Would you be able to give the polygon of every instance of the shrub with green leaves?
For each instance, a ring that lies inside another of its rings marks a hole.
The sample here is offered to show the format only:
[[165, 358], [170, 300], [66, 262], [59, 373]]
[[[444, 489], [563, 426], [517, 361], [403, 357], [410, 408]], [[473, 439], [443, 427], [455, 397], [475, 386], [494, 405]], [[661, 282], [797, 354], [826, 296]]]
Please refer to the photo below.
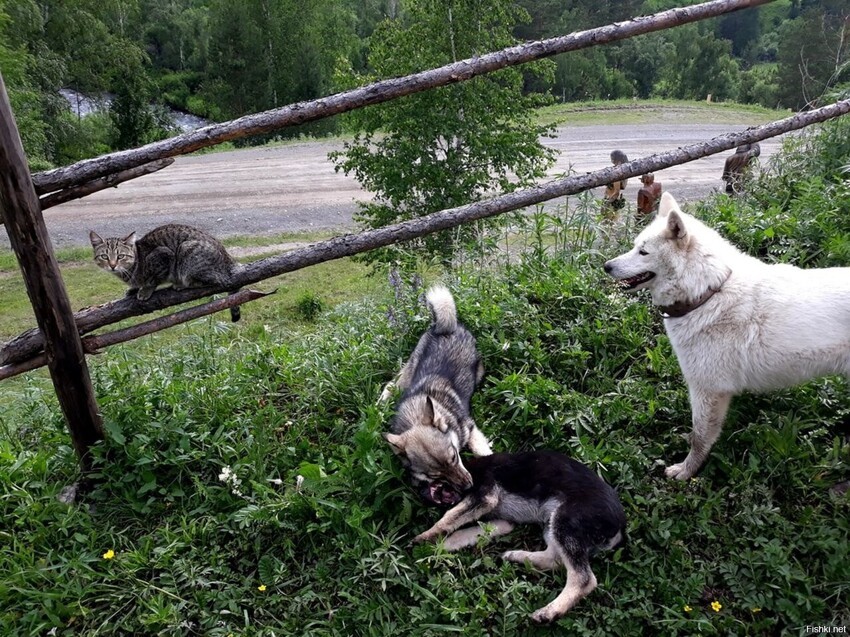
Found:
[[[33, 385], [6, 401], [0, 424], [0, 635], [440, 635], [551, 635], [554, 629], [531, 626], [528, 614], [552, 599], [564, 584], [564, 572], [540, 572], [498, 559], [504, 549], [541, 547], [540, 529], [523, 528], [490, 544], [450, 555], [438, 545], [410, 547], [411, 537], [431, 525], [440, 512], [424, 506], [405, 482], [402, 469], [382, 439], [392, 408], [375, 404], [383, 384], [392, 378], [430, 321], [421, 299], [426, 283], [415, 273], [393, 272], [383, 293], [325, 310], [296, 333], [272, 326], [239, 332], [207, 320], [154, 355], [127, 344], [91, 361], [108, 439], [94, 450], [95, 483], [80, 505], [61, 505], [56, 495], [79, 476], [62, 417], [52, 394]], [[579, 206], [569, 217], [536, 217], [520, 239], [521, 253], [489, 267], [463, 267], [443, 279], [454, 291], [460, 317], [476, 335], [488, 373], [473, 401], [473, 416], [498, 450], [549, 448], [570, 453], [617, 487], [628, 516], [629, 546], [593, 558], [599, 587], [555, 626], [555, 635], [797, 635], [807, 627], [850, 624], [850, 497], [832, 495], [828, 487], [850, 476], [849, 407], [846, 383], [831, 377], [769, 395], [736, 397], [721, 437], [699, 477], [684, 483], [665, 479], [662, 466], [685, 455], [691, 418], [687, 390], [658, 316], [644, 298], [621, 295], [600, 268], [604, 258], [623, 246], [599, 244], [599, 251], [572, 252], [598, 243]], [[723, 196], [697, 213], [716, 221], [735, 242], [768, 258], [798, 257], [811, 263], [830, 263], [826, 244], [847, 225], [832, 208], [845, 205], [840, 183], [814, 171], [779, 206], [760, 204], [761, 190], [733, 201]]]
[[[0, 565], [0, 630], [5, 634], [120, 634], [381, 635], [462, 632], [475, 635], [548, 633], [529, 624], [528, 614], [551, 599], [563, 585], [564, 572], [542, 573], [498, 560], [504, 548], [540, 546], [539, 530], [523, 529], [489, 546], [450, 555], [437, 546], [410, 547], [407, 542], [439, 514], [421, 503], [404, 482], [403, 471], [381, 438], [391, 409], [376, 405], [377, 396], [428, 324], [419, 280], [397, 278], [383, 296], [329, 310], [316, 318], [315, 329], [289, 338], [262, 330], [243, 340], [226, 331], [186, 337], [155, 357], [138, 358], [127, 345], [92, 363], [109, 440], [96, 449], [97, 482], [82, 506], [62, 506], [55, 496], [76, 474], [59, 411], [39, 393], [21, 397], [13, 415], [0, 414], [0, 509], [8, 525]], [[461, 273], [451, 281], [461, 317], [477, 336], [488, 374], [474, 401], [474, 415], [497, 449], [554, 448], [581, 459], [618, 487], [629, 518], [630, 547], [594, 559], [600, 588], [560, 622], [573, 634], [761, 634], [810, 624], [848, 621], [850, 500], [832, 498], [826, 489], [850, 470], [841, 428], [848, 414], [844, 385], [827, 379], [766, 397], [744, 396], [736, 401], [724, 434], [699, 479], [683, 484], [662, 478], [662, 464], [687, 451], [682, 435], [690, 429], [687, 393], [658, 317], [642, 300], [627, 299], [607, 285], [597, 261], [578, 268], [565, 255], [540, 250], [502, 271]]]
[[850, 161], [850, 120], [843, 118], [811, 129], [784, 142], [783, 150], [748, 187], [746, 196], [741, 198], [716, 197], [699, 208], [699, 215], [747, 253], [772, 262], [788, 262], [804, 267], [850, 266], [850, 184], [843, 169]]
[[[540, 136], [550, 135], [553, 127], [536, 124], [532, 108], [549, 102], [544, 94], [525, 92], [526, 76], [546, 78], [553, 71], [549, 62], [531, 64], [525, 75], [519, 69], [508, 69], [351, 113], [357, 132], [353, 141], [344, 143], [344, 150], [330, 154], [338, 169], [355, 176], [362, 186], [375, 194], [375, 201], [362, 205], [358, 217], [366, 228], [376, 228], [476, 201], [495, 192], [510, 192], [543, 177], [555, 158], [553, 152], [540, 144]], [[448, 64], [516, 44], [513, 28], [531, 17], [515, 3], [506, 0], [434, 2], [430, 0], [408, 0], [397, 17], [383, 20], [369, 39], [369, 75], [351, 75], [349, 82], [358, 86], [378, 79], [397, 77]], [[389, 246], [364, 254], [366, 262], [394, 263], [401, 260], [410, 268], [415, 261], [411, 255], [451, 262], [459, 250], [476, 244], [493, 228], [501, 228], [516, 215], [504, 215], [406, 242], [403, 246]]]

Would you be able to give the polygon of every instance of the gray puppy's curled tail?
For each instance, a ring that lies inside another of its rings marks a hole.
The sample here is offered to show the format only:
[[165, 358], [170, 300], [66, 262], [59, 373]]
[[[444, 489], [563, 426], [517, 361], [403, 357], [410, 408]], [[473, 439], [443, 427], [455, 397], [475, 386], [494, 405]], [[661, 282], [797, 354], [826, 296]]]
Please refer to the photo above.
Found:
[[433, 333], [437, 335], [445, 335], [453, 333], [457, 327], [457, 317], [456, 308], [453, 297], [448, 289], [441, 285], [434, 285], [426, 292], [426, 302], [432, 314], [433, 328]]

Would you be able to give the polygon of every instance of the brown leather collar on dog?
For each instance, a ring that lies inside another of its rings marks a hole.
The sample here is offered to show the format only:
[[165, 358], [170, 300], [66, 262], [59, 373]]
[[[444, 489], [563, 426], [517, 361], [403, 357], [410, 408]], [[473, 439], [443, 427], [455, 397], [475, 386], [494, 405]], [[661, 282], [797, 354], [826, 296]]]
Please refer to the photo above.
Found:
[[723, 288], [722, 287], [731, 275], [731, 269], [725, 279], [721, 282], [719, 286], [710, 288], [694, 301], [689, 303], [688, 302], [680, 301], [667, 306], [658, 306], [663, 319], [682, 317], [695, 310], [704, 304]]

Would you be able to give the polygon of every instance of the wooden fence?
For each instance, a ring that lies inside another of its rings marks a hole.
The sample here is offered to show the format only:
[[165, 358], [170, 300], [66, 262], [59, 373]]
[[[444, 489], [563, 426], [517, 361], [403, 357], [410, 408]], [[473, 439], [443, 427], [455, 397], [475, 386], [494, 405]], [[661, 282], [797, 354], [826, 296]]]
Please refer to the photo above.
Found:
[[[85, 357], [100, 348], [163, 329], [195, 317], [263, 296], [250, 290], [115, 332], [82, 338], [84, 334], [132, 316], [141, 315], [223, 291], [215, 289], [159, 290], [147, 302], [128, 297], [73, 314], [42, 216], [45, 209], [169, 166], [175, 156], [234, 139], [270, 132], [475, 77], [485, 73], [574, 50], [607, 43], [764, 4], [775, 0], [715, 0], [543, 41], [528, 43], [416, 74], [375, 83], [357, 89], [207, 127], [163, 141], [85, 161], [66, 167], [30, 175], [3, 81], [0, 75], [0, 222], [4, 223], [21, 268], [38, 326], [0, 346], [0, 380], [47, 364], [76, 451], [84, 471], [89, 468], [88, 451], [104, 434]], [[626, 178], [673, 166], [850, 113], [850, 99], [825, 107], [761, 126], [584, 175], [569, 177], [375, 230], [343, 236], [252, 263], [244, 269], [235, 282], [242, 287], [284, 273], [418, 237]]]

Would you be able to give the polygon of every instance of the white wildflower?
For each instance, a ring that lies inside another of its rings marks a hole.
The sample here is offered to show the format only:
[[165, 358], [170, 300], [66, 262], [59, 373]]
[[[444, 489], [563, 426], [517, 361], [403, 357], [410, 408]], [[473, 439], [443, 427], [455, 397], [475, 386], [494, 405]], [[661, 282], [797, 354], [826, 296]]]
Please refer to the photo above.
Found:
[[242, 497], [242, 493], [240, 489], [241, 484], [241, 480], [229, 466], [224, 466], [218, 477], [219, 481], [223, 482], [229, 486], [233, 495]]

